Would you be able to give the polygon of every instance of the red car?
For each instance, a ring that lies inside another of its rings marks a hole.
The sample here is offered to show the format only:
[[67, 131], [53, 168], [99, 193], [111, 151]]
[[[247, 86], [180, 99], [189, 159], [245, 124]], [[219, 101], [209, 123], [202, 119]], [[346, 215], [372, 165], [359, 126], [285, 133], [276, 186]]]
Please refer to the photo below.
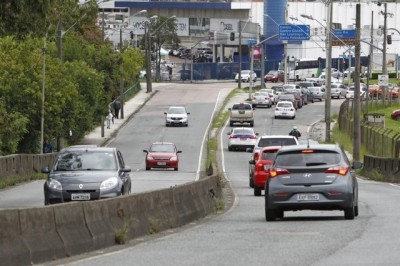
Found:
[[179, 160], [178, 153], [183, 152], [176, 148], [175, 144], [168, 142], [156, 142], [152, 144], [148, 150], [143, 150], [146, 154], [145, 162], [146, 170], [150, 170], [152, 168], [162, 168], [166, 169], [169, 168], [173, 168], [176, 172], [178, 169]]
[[283, 82], [284, 80], [284, 72], [280, 70], [270, 70], [264, 77], [264, 81], [266, 82], [270, 81], [271, 82]]
[[400, 109], [398, 109], [394, 110], [391, 114], [391, 118], [395, 120], [400, 121]]
[[254, 187], [253, 185], [254, 192], [254, 196], [261, 196], [261, 191], [264, 190], [265, 184], [269, 174], [269, 169], [272, 165], [275, 158], [277, 152], [282, 146], [268, 146], [262, 148], [259, 152], [260, 156], [257, 156], [257, 159], [253, 160], [250, 160], [249, 164], [254, 164], [254, 171], [253, 175]]

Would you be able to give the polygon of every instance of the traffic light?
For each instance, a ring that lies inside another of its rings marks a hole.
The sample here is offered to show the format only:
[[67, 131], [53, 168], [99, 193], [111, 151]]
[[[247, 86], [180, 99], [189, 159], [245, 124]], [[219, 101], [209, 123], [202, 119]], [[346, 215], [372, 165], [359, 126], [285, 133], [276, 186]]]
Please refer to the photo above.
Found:
[[230, 34], [230, 41], [234, 41], [235, 39], [235, 34], [236, 33], [232, 32]]
[[392, 44], [392, 40], [391, 35], [387, 35], [387, 44]]
[[130, 39], [134, 39], [134, 35], [133, 31], [130, 31]]

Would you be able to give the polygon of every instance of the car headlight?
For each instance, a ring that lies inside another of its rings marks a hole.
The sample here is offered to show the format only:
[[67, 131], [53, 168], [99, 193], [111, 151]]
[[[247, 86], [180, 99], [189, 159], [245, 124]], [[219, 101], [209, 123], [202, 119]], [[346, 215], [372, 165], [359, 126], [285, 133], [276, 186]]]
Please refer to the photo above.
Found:
[[113, 188], [118, 184], [118, 180], [117, 177], [113, 177], [109, 178], [102, 182], [100, 186], [100, 190], [108, 190]]
[[177, 156], [174, 156], [170, 158], [170, 161], [177, 161]]
[[60, 182], [54, 179], [50, 179], [48, 180], [47, 181], [47, 186], [51, 189], [59, 191], [62, 191], [62, 186]]
[[155, 159], [151, 156], [147, 156], [147, 160], [153, 160]]

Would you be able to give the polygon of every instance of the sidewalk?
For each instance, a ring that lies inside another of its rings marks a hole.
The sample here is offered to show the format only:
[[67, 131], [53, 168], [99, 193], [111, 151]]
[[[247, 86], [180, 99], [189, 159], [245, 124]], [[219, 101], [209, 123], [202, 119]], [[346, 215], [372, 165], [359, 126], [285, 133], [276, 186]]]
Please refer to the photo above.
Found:
[[103, 128], [104, 132], [104, 136], [102, 136], [102, 126], [97, 127], [80, 141], [79, 145], [90, 145], [105, 146], [109, 140], [115, 136], [118, 132], [118, 130], [122, 127], [132, 118], [135, 113], [137, 113], [156, 92], [156, 88], [165, 85], [161, 83], [157, 84], [153, 84], [153, 90], [150, 94], [146, 92], [146, 83], [140, 83], [141, 88], [137, 94], [132, 98], [128, 101], [125, 102], [123, 108], [124, 118], [121, 118], [121, 110], [119, 119], [114, 119], [114, 124], [111, 124], [111, 128], [107, 129], [106, 125], [106, 121], [104, 119], [104, 126]]

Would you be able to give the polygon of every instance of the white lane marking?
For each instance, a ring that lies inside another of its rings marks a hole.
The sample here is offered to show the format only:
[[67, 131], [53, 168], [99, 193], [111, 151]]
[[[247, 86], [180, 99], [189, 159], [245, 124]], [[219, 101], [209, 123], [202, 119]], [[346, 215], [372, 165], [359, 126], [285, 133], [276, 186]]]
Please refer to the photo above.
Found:
[[198, 163], [198, 169], [197, 169], [195, 181], [198, 181], [200, 177], [200, 173], [202, 156], [206, 139], [207, 135], [209, 134], [209, 130], [210, 128], [216, 112], [219, 101], [219, 100], [221, 93], [221, 89], [218, 94], [217, 100], [215, 104], [213, 112], [207, 128], [204, 134], [200, 151]]
[[227, 175], [226, 174], [225, 161], [224, 157], [224, 153], [223, 136], [223, 132], [224, 132], [226, 127], [228, 123], [228, 120], [227, 120], [222, 129], [220, 133], [220, 146], [221, 152], [222, 168], [222, 172], [225, 178], [229, 183], [230, 181]]

